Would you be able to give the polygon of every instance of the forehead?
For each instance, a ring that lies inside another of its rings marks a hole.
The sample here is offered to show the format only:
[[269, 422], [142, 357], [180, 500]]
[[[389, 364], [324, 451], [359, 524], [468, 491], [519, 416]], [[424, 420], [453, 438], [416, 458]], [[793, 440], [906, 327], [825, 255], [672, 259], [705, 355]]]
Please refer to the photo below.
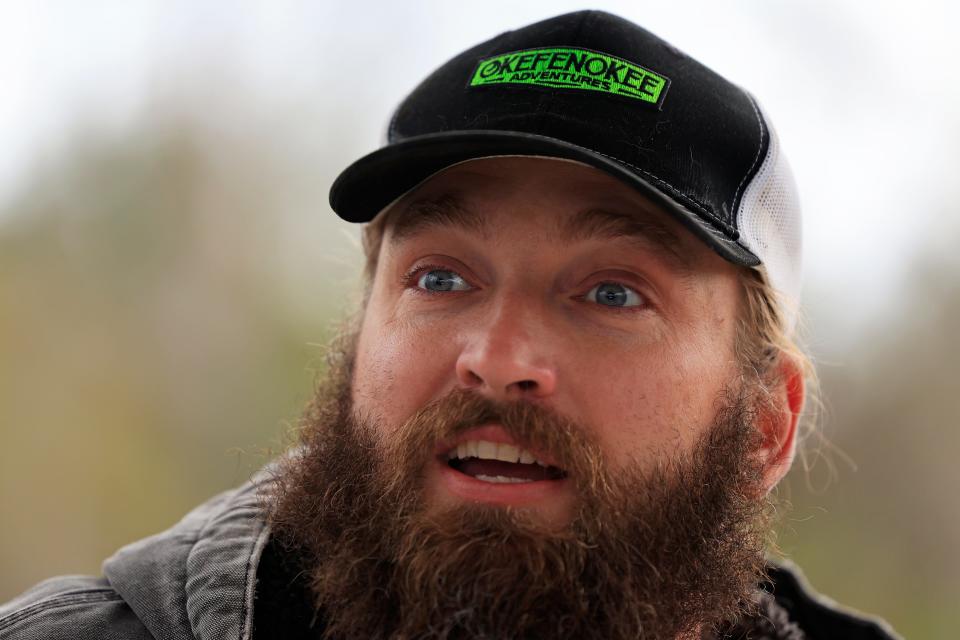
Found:
[[615, 241], [655, 252], [686, 271], [699, 261], [703, 253], [714, 253], [656, 205], [634, 189], [596, 169], [577, 162], [547, 158], [509, 157], [474, 160], [457, 165], [432, 177], [384, 212], [388, 243], [398, 245], [436, 229], [452, 229], [468, 233], [492, 242], [497, 230], [519, 218], [536, 220], [538, 236], [549, 241], [564, 243], [596, 239]]

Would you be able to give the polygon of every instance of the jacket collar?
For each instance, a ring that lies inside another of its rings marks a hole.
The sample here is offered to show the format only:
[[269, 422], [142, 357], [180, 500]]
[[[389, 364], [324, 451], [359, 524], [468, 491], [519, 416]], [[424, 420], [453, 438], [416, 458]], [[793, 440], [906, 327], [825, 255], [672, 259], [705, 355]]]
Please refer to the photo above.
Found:
[[112, 586], [129, 605], [155, 638], [167, 640], [219, 640], [225, 637], [249, 640], [251, 632], [256, 571], [260, 556], [269, 534], [258, 501], [258, 490], [269, 478], [273, 465], [269, 465], [239, 488], [220, 494], [192, 511], [170, 529], [122, 548], [104, 562], [103, 571]]

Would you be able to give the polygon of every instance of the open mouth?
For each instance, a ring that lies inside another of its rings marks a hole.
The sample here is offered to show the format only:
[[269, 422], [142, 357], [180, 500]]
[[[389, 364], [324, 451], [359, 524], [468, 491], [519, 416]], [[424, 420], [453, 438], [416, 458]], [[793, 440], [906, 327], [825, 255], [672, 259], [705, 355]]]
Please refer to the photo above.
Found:
[[530, 452], [513, 444], [499, 443], [483, 440], [468, 440], [460, 443], [445, 454], [446, 463], [450, 468], [484, 482], [502, 484], [515, 484], [551, 480], [559, 480], [566, 477], [565, 471], [538, 459]]

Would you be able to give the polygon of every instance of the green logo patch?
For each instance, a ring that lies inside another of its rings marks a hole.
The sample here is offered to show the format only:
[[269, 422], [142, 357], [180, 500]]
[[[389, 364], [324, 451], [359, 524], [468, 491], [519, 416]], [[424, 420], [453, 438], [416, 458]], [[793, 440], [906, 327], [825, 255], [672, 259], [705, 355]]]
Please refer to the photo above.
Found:
[[659, 106], [664, 98], [669, 82], [667, 78], [624, 59], [591, 50], [567, 47], [550, 47], [511, 52], [484, 59], [480, 61], [470, 81], [469, 86], [481, 86], [495, 84], [521, 84], [598, 91], [629, 97]]

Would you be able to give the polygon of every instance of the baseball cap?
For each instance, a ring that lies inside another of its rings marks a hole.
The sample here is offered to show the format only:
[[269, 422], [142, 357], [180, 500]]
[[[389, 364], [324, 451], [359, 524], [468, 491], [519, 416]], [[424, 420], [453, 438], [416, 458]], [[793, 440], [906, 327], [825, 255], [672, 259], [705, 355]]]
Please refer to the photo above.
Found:
[[494, 156], [541, 156], [580, 161], [605, 172], [639, 190], [729, 262], [750, 267], [762, 265], [773, 288], [778, 292], [787, 327], [794, 325], [801, 281], [801, 215], [796, 186], [772, 124], [753, 96], [643, 28], [611, 13], [589, 10], [564, 14], [498, 35], [455, 56], [423, 80], [397, 107], [388, 126], [385, 146], [353, 162], [337, 178], [330, 189], [330, 204], [339, 217], [350, 222], [367, 222], [400, 197], [436, 173], [463, 161]]

